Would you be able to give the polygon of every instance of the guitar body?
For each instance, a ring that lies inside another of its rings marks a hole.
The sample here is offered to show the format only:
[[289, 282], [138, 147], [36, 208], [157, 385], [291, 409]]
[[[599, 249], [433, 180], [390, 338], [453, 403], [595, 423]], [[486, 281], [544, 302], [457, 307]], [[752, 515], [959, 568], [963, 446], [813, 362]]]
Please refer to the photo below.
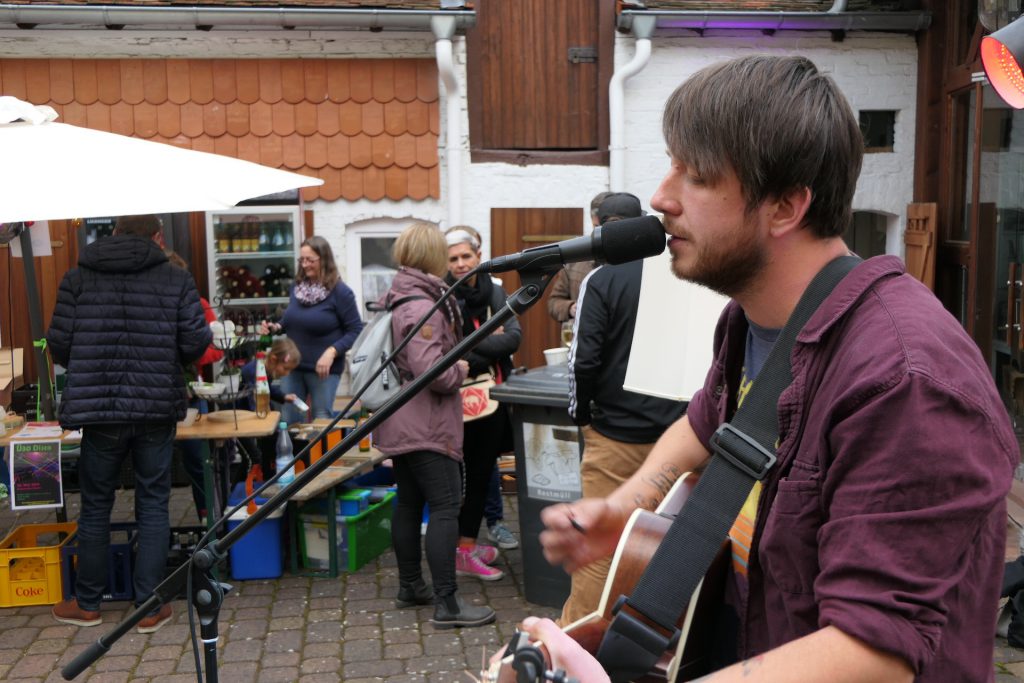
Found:
[[[631, 594], [676, 516], [698, 480], [699, 474], [688, 473], [678, 480], [656, 512], [635, 510], [626, 525], [615, 552], [597, 611], [567, 626], [563, 630], [589, 652], [595, 655], [614, 616], [612, 610], [619, 596]], [[676, 625], [681, 630], [677, 648], [664, 654], [653, 670], [635, 683], [680, 682], [692, 680], [711, 672], [707, 654], [711, 652], [714, 618], [721, 601], [729, 564], [728, 544], [726, 541], [692, 597], [686, 610]], [[506, 664], [494, 681], [514, 683], [515, 675]]]

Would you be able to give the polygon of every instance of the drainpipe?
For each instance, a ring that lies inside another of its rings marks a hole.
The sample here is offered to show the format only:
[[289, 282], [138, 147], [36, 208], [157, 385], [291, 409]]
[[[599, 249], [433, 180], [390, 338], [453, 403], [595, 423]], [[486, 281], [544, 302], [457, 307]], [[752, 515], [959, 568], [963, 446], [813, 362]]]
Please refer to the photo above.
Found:
[[437, 64], [440, 77], [445, 89], [446, 111], [446, 150], [448, 181], [448, 225], [458, 225], [462, 223], [461, 214], [461, 121], [460, 94], [459, 84], [455, 76], [453, 54], [452, 37], [455, 33], [456, 25], [454, 17], [442, 16], [434, 16], [431, 20], [431, 28], [437, 39], [435, 47]]
[[636, 41], [634, 58], [615, 72], [609, 83], [610, 167], [610, 180], [609, 189], [613, 191], [625, 191], [625, 178], [624, 115], [625, 111], [624, 96], [625, 81], [641, 71], [646, 65], [651, 55], [651, 39], [656, 23], [656, 16], [636, 15], [633, 20], [631, 29]]

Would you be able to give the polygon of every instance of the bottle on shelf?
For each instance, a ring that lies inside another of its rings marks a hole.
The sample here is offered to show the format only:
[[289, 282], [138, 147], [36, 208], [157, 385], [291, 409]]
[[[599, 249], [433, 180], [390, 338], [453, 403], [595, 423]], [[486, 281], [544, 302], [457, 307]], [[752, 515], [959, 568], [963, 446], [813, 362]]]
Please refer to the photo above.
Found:
[[225, 253], [232, 253], [237, 250], [236, 245], [238, 239], [237, 224], [229, 224], [227, 228], [225, 228], [226, 238], [226, 246]]
[[284, 245], [285, 249], [292, 249], [294, 244], [294, 239], [292, 227], [290, 223], [284, 223], [283, 227], [284, 239]]
[[[360, 452], [369, 452], [372, 444], [372, 437], [371, 433], [367, 433], [360, 441], [358, 447]], [[362, 426], [364, 422], [368, 419], [368, 413], [366, 408], [361, 408], [357, 426]]]
[[277, 481], [283, 486], [295, 480], [294, 466], [289, 467], [289, 464], [293, 458], [293, 448], [291, 439], [288, 431], [286, 422], [280, 421], [278, 429], [278, 434], [276, 442], [276, 457], [275, 464], [277, 472], [283, 472]]
[[272, 246], [275, 250], [279, 250], [283, 248], [285, 243], [285, 239], [281, 229], [280, 222], [275, 227], [272, 238]]
[[259, 228], [258, 251], [263, 252], [270, 250], [270, 238], [268, 234], [267, 223], [261, 223]]
[[270, 390], [265, 363], [265, 352], [259, 351], [256, 355], [256, 376], [255, 395], [256, 413], [258, 418], [262, 418], [266, 417], [270, 410]]

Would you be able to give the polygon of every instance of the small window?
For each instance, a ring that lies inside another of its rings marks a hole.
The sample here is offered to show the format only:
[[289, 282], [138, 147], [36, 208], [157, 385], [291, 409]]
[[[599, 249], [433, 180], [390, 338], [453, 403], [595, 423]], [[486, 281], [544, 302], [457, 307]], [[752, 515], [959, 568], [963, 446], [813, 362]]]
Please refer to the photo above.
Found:
[[859, 115], [859, 124], [864, 139], [865, 153], [890, 153], [894, 151], [894, 132], [896, 112], [889, 110], [883, 111], [861, 111]]
[[886, 254], [886, 244], [887, 218], [885, 214], [865, 211], [854, 211], [852, 225], [844, 235], [844, 240], [851, 251], [864, 258]]
[[397, 268], [391, 259], [391, 249], [400, 232], [411, 223], [413, 219], [398, 219], [380, 218], [349, 225], [346, 231], [346, 263], [347, 269], [345, 281], [353, 291], [360, 313], [364, 320], [369, 317], [364, 303], [378, 301], [389, 289]]

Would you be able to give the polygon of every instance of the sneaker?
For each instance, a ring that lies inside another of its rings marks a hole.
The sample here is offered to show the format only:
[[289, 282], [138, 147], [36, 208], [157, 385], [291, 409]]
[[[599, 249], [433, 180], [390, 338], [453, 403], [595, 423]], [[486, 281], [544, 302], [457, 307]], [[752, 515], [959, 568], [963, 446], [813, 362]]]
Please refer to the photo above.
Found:
[[519, 542], [511, 531], [501, 522], [498, 522], [488, 527], [488, 537], [491, 541], [496, 543], [501, 549], [514, 549], [519, 547]]
[[103, 620], [99, 611], [95, 611], [85, 610], [79, 607], [76, 597], [58, 603], [51, 609], [51, 613], [54, 619], [59, 622], [78, 626], [89, 627], [101, 625]]
[[147, 634], [156, 632], [164, 625], [169, 622], [172, 616], [172, 609], [170, 604], [164, 604], [157, 613], [146, 617], [139, 621], [137, 625], [137, 632], [141, 634]]
[[473, 555], [486, 564], [491, 565], [495, 563], [499, 556], [499, 552], [497, 548], [493, 546], [476, 544], [473, 548], [471, 552]]
[[438, 599], [431, 622], [437, 628], [441, 629], [457, 627], [469, 627], [485, 625], [493, 622], [496, 617], [494, 610], [486, 606], [476, 606], [466, 605], [456, 594]]
[[499, 580], [504, 577], [504, 573], [500, 570], [487, 565], [471, 551], [461, 548], [457, 548], [456, 553], [456, 574], [460, 576], [473, 576], [488, 581], [494, 581]]

